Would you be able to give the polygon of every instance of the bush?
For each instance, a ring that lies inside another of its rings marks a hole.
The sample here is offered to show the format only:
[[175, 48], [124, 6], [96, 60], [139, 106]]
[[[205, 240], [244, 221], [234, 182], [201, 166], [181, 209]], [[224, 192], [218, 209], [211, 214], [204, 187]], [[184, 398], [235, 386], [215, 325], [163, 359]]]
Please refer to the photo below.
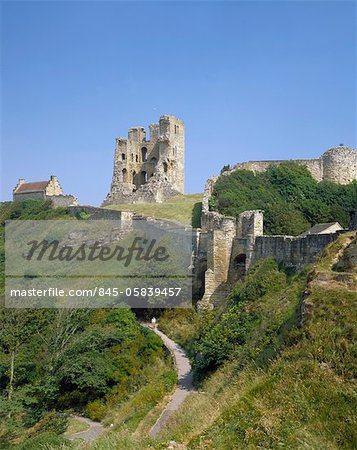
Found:
[[68, 425], [69, 415], [63, 412], [51, 411], [44, 416], [31, 430], [31, 434], [49, 432], [54, 433], [59, 435], [63, 434], [66, 430]]
[[86, 413], [90, 419], [91, 419], [95, 421], [101, 421], [104, 417], [106, 412], [106, 408], [104, 404], [99, 400], [95, 400], [91, 402], [86, 406]]
[[72, 443], [63, 437], [51, 432], [45, 432], [29, 438], [23, 443], [18, 447], [18, 450], [46, 450], [59, 448], [57, 449], [68, 449], [72, 448]]
[[200, 329], [198, 338], [195, 343], [195, 349], [198, 356], [194, 362], [193, 366], [196, 379], [200, 379], [230, 359], [235, 359], [237, 367], [241, 367], [250, 361], [258, 361], [262, 364], [276, 353], [283, 342], [288, 331], [296, 325], [297, 317], [297, 307], [299, 300], [300, 278], [298, 277], [288, 280], [286, 274], [278, 269], [277, 263], [271, 259], [265, 259], [258, 262], [249, 272], [244, 283], [238, 282], [230, 298], [230, 302], [225, 310], [216, 313], [215, 319], [210, 321], [210, 325]]

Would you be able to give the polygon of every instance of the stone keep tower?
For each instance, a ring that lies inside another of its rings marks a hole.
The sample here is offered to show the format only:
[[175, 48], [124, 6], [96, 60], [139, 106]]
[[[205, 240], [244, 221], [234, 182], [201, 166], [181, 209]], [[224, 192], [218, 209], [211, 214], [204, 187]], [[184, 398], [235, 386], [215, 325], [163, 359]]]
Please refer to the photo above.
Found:
[[102, 205], [129, 203], [161, 202], [170, 197], [184, 193], [184, 173], [185, 131], [184, 122], [171, 115], [160, 116], [159, 124], [150, 124], [150, 140], [146, 140], [146, 130], [142, 127], [133, 127], [128, 130], [128, 138], [117, 138], [115, 151], [113, 176], [110, 191]]

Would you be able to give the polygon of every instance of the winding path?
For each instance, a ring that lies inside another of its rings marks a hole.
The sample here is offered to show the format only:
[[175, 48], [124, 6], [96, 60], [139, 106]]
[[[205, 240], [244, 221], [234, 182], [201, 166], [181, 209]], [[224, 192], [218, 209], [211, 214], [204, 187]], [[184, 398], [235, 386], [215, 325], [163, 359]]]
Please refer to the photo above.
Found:
[[185, 352], [181, 347], [159, 330], [147, 324], [141, 324], [144, 326], [153, 330], [162, 340], [164, 344], [169, 350], [173, 356], [178, 375], [178, 386], [174, 392], [170, 401], [163, 411], [154, 425], [149, 432], [150, 436], [155, 437], [163, 428], [171, 416], [178, 408], [182, 403], [188, 394], [189, 395], [193, 390], [191, 366]]
[[78, 416], [74, 416], [74, 418], [80, 421], [85, 423], [89, 426], [88, 430], [68, 435], [66, 435], [66, 438], [70, 440], [78, 439], [82, 439], [87, 442], [92, 442], [104, 431], [104, 427], [101, 423], [93, 421], [85, 417]]
[[[142, 323], [141, 325], [154, 331], [161, 339], [173, 356], [178, 376], [178, 386], [174, 392], [169, 403], [166, 406], [154, 425], [149, 432], [150, 436], [155, 437], [163, 428], [171, 416], [178, 408], [189, 394], [193, 391], [191, 366], [184, 350], [177, 344], [160, 331], [147, 324]], [[78, 416], [74, 416], [75, 419], [85, 423], [89, 426], [88, 430], [68, 435], [65, 437], [70, 440], [78, 439], [82, 439], [87, 442], [93, 442], [105, 429], [101, 423], [93, 421], [85, 417]]]

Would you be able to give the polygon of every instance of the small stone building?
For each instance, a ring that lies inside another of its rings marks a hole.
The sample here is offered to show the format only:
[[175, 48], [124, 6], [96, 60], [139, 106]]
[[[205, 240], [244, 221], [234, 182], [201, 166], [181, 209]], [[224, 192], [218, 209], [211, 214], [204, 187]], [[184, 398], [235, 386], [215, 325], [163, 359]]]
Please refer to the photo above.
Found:
[[308, 235], [315, 235], [328, 234], [335, 233], [338, 231], [343, 230], [343, 227], [337, 222], [332, 222], [330, 223], [325, 223], [317, 224], [300, 235], [298, 236], [300, 237], [304, 237]]
[[27, 182], [23, 179], [19, 179], [19, 180], [13, 191], [13, 201], [38, 200], [51, 200], [55, 207], [61, 206], [64, 207], [78, 205], [78, 199], [72, 195], [65, 195], [61, 186], [56, 176], [51, 176], [48, 181], [43, 181]]

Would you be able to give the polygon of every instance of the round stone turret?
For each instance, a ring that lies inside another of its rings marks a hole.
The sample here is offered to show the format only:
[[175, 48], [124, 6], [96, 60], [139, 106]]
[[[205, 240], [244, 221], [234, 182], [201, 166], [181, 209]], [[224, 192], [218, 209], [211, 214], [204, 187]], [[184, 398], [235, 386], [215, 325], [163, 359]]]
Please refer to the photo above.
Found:
[[347, 184], [357, 179], [357, 151], [351, 147], [343, 146], [335, 147], [328, 150], [322, 155], [323, 175], [323, 180], [330, 181], [342, 184]]

